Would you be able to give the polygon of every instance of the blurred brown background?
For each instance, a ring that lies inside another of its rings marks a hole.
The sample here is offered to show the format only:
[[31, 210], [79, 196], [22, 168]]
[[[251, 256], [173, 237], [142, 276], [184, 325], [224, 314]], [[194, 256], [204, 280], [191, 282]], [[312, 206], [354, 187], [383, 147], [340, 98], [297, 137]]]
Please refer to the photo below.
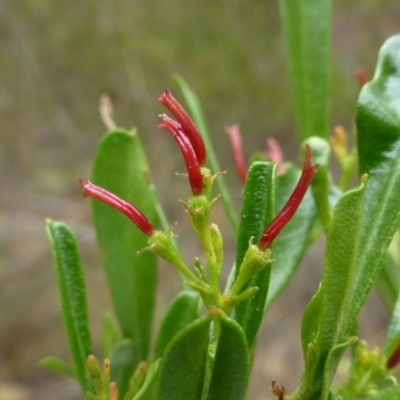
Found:
[[[76, 231], [84, 259], [94, 340], [99, 343], [98, 329], [101, 309], [109, 308], [109, 299], [97, 253], [88, 200], [84, 201], [77, 183], [78, 178], [88, 178], [97, 141], [104, 130], [98, 114], [98, 101], [101, 94], [108, 93], [112, 98], [118, 125], [126, 127], [137, 126], [147, 149], [157, 188], [171, 221], [182, 220], [178, 233], [183, 239], [188, 229], [181, 209], [176, 202], [176, 192], [183, 199], [188, 187], [172, 174], [183, 169], [175, 144], [167, 135], [153, 130], [161, 109], [154, 100], [165, 88], [171, 86], [170, 75], [181, 72], [202, 101], [222, 168], [230, 172], [226, 177], [237, 206], [240, 200], [240, 185], [235, 175], [227, 139], [222, 127], [233, 122], [241, 123], [246, 155], [263, 148], [266, 135], [273, 135], [281, 142], [287, 158], [296, 160], [297, 152], [289, 78], [287, 73], [277, 1], [169, 1], [87, 0], [83, 1], [5, 0], [0, 5], [0, 342], [0, 388], [3, 400], [36, 399], [70, 400], [80, 398], [76, 386], [37, 367], [37, 360], [49, 354], [68, 359], [49, 246], [45, 235], [44, 218], [64, 220]], [[333, 5], [332, 125], [339, 123], [351, 130], [359, 87], [353, 73], [360, 66], [366, 67], [372, 75], [378, 50], [386, 37], [400, 30], [400, 8], [397, 0], [336, 0]], [[320, 243], [314, 246], [299, 272], [268, 315], [260, 333], [259, 348], [248, 398], [254, 400], [273, 399], [268, 387], [272, 377], [292, 391], [302, 368], [299, 331], [302, 310], [317, 287], [323, 255]], [[380, 344], [388, 316], [378, 297], [373, 295], [364, 319], [364, 335], [371, 343]], [[166, 303], [179, 291], [179, 283], [169, 267], [161, 264], [157, 320], [163, 316]], [[196, 242], [180, 242], [189, 258], [197, 251]], [[226, 226], [227, 250], [233, 250], [232, 234]], [[220, 225], [227, 222], [216, 209], [215, 219]], [[227, 251], [227, 267], [233, 261], [233, 252]]]

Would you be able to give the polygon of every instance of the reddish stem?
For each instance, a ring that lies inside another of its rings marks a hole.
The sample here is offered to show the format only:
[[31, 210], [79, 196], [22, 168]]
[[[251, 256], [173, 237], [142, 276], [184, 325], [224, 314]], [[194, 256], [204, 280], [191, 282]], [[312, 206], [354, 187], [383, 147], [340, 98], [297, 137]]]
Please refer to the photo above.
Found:
[[193, 121], [178, 101], [174, 98], [169, 90], [166, 90], [158, 99], [157, 101], [165, 106], [173, 115], [182, 127], [182, 131], [189, 140], [194, 150], [198, 164], [201, 168], [205, 165], [206, 161], [206, 152], [203, 140], [199, 131]]
[[80, 178], [79, 182], [80, 186], [84, 189], [84, 197], [90, 197], [101, 201], [106, 204], [107, 204], [126, 215], [127, 217], [131, 219], [142, 232], [148, 236], [151, 236], [155, 230], [150, 221], [138, 210], [133, 206], [124, 200], [120, 198], [116, 195], [90, 182], [83, 182]]
[[234, 160], [238, 175], [242, 183], [245, 183], [247, 172], [247, 168], [246, 163], [244, 158], [243, 149], [240, 131], [238, 124], [233, 124], [225, 128], [225, 131], [229, 137], [232, 149]]
[[164, 129], [170, 132], [178, 144], [183, 155], [186, 166], [193, 195], [197, 196], [202, 194], [203, 190], [203, 185], [202, 176], [195, 152], [189, 139], [185, 134], [180, 124], [167, 116], [166, 114], [161, 115], [163, 123], [156, 126], [156, 129]]
[[296, 212], [310, 185], [313, 177], [318, 169], [319, 165], [311, 166], [311, 148], [306, 144], [306, 158], [304, 162], [301, 176], [297, 185], [292, 194], [282, 209], [267, 228], [259, 240], [258, 247], [263, 250], [270, 246], [273, 241], [284, 227], [290, 220]]

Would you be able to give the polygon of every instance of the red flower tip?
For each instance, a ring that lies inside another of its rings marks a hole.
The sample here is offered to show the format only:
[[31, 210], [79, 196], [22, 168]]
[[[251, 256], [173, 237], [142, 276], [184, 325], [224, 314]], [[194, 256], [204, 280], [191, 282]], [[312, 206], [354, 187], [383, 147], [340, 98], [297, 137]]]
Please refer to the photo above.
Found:
[[167, 90], [156, 100], [165, 106], [173, 115], [181, 126], [182, 130], [185, 135], [189, 140], [194, 150], [199, 166], [201, 167], [205, 166], [206, 160], [206, 152], [203, 140], [199, 131], [193, 121], [178, 101], [174, 98], [169, 90]]
[[202, 194], [203, 190], [203, 181], [201, 172], [200, 168], [195, 152], [189, 139], [185, 134], [180, 124], [164, 114], [160, 116], [163, 120], [163, 123], [157, 125], [155, 129], [164, 129], [170, 132], [180, 148], [183, 155], [186, 166], [193, 195], [197, 196]]
[[396, 367], [400, 362], [400, 345], [398, 345], [396, 349], [387, 361], [386, 365], [388, 369], [392, 369]]
[[363, 87], [369, 80], [369, 78], [367, 70], [364, 68], [360, 68], [355, 71], [355, 74], [361, 87]]
[[231, 144], [234, 160], [236, 167], [238, 175], [242, 183], [245, 183], [247, 172], [246, 162], [245, 162], [241, 137], [240, 130], [240, 126], [237, 124], [233, 124], [225, 128], [225, 132], [226, 132], [229, 138]]
[[266, 149], [267, 147], [266, 155], [267, 159], [271, 161], [277, 162], [278, 166], [278, 174], [285, 174], [284, 158], [282, 149], [277, 141], [272, 137], [268, 137], [266, 140]]
[[142, 213], [129, 203], [110, 192], [105, 189], [93, 184], [89, 181], [84, 183], [80, 178], [79, 182], [80, 186], [84, 189], [84, 197], [90, 197], [101, 201], [106, 204], [107, 204], [126, 215], [127, 217], [131, 219], [142, 232], [148, 236], [151, 236], [155, 230], [151, 223]]
[[311, 148], [306, 144], [306, 158], [304, 162], [301, 176], [292, 194], [282, 209], [263, 233], [258, 243], [258, 247], [262, 250], [264, 250], [271, 245], [273, 241], [284, 227], [290, 220], [296, 212], [310, 185], [313, 177], [317, 172], [319, 165], [311, 166]]

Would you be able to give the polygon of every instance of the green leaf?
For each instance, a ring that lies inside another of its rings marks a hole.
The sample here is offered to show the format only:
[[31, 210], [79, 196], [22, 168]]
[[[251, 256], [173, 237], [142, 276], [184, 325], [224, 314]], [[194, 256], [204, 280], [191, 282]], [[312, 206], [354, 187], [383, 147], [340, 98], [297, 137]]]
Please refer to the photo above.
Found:
[[109, 358], [111, 354], [111, 351], [115, 344], [122, 340], [121, 334], [120, 334], [112, 316], [109, 312], [105, 311], [102, 314], [102, 354], [104, 359]]
[[159, 372], [160, 358], [152, 363], [149, 367], [147, 371], [146, 377], [142, 387], [132, 400], [156, 400], [157, 383], [158, 383]]
[[[155, 254], [149, 252], [137, 253], [147, 245], [147, 238], [126, 216], [119, 213], [114, 209], [94, 199], [93, 204], [94, 218], [98, 241], [115, 309], [124, 337], [131, 339], [136, 347], [136, 365], [147, 357], [148, 350], [151, 333], [157, 275], [157, 262]], [[136, 130], [129, 132], [120, 129], [106, 134], [101, 141], [98, 148], [93, 169], [93, 179], [94, 183], [112, 192], [131, 203], [147, 216], [150, 221], [155, 222], [154, 194], [150, 187], [147, 163]]]
[[396, 302], [392, 315], [384, 345], [384, 352], [387, 357], [389, 357], [393, 354], [400, 342], [400, 295], [399, 295]]
[[[208, 162], [210, 165], [213, 173], [217, 173], [222, 171], [220, 167], [210, 138], [202, 109], [197, 96], [187, 83], [183, 77], [179, 75], [176, 75], [172, 78], [179, 88], [185, 100], [191, 115], [203, 138], [206, 149]], [[230, 196], [224, 181], [224, 180], [220, 178], [215, 181], [221, 195], [221, 199], [235, 235], [238, 233], [238, 219]]]
[[359, 99], [356, 118], [358, 137], [359, 169], [361, 174], [368, 173], [369, 179], [366, 197], [365, 212], [366, 216], [361, 239], [365, 241], [360, 261], [370, 269], [370, 280], [374, 279], [386, 256], [386, 250], [398, 226], [400, 209], [400, 109], [397, 94], [400, 90], [400, 35], [395, 35], [387, 40], [380, 50], [375, 74], [372, 80], [364, 86]]
[[47, 235], [51, 244], [57, 281], [61, 300], [62, 311], [70, 349], [74, 363], [74, 369], [84, 395], [89, 388], [89, 383], [86, 371], [86, 359], [92, 352], [92, 346], [88, 318], [86, 290], [83, 272], [81, 264], [79, 252], [75, 236], [71, 229], [65, 223], [50, 220], [46, 220]]
[[299, 136], [302, 141], [311, 136], [328, 137], [329, 133], [330, 71], [330, 19], [331, 8], [329, 0], [303, 0], [299, 1], [287, 0], [279, 0], [282, 21], [289, 67], [294, 95], [294, 104]]
[[[305, 196], [301, 204], [293, 217], [281, 232], [275, 240], [272, 247], [272, 257], [274, 260], [271, 267], [271, 273], [270, 282], [265, 310], [267, 310], [297, 270], [310, 243], [310, 236], [317, 214], [314, 200], [310, 189]], [[299, 179], [301, 174], [300, 170], [291, 163], [285, 164], [286, 172], [276, 177], [276, 214], [280, 211], [292, 193]], [[290, 253], [290, 257], [286, 256]]]
[[380, 390], [375, 394], [364, 399], [367, 400], [392, 400], [400, 398], [400, 385], [395, 385], [397, 386], [391, 386], [384, 388]]
[[392, 255], [389, 251], [384, 264], [379, 272], [376, 282], [377, 287], [380, 295], [384, 301], [389, 310], [392, 311], [394, 308], [399, 294], [400, 282], [400, 270], [398, 266], [395, 262]]
[[156, 343], [155, 350], [155, 357], [161, 357], [167, 345], [179, 331], [183, 329], [190, 323], [200, 317], [200, 308], [201, 304], [199, 292], [189, 291], [184, 291], [179, 294], [170, 305], [169, 309], [162, 322]]
[[164, 355], [161, 361], [157, 400], [201, 400], [204, 382], [205, 368], [209, 339], [209, 333], [211, 318], [207, 315], [191, 323], [177, 334], [169, 344], [165, 350]]
[[42, 359], [41, 359], [39, 363], [41, 367], [42, 367], [48, 370], [59, 374], [65, 377], [69, 378], [76, 379], [76, 374], [74, 368], [69, 364], [55, 357], [46, 357]]
[[[257, 243], [268, 224], [274, 218], [275, 205], [274, 201], [275, 197], [275, 176], [276, 164], [267, 162], [255, 162], [250, 166], [247, 176], [245, 185], [237, 245], [236, 266], [241, 266], [245, 254], [248, 248], [250, 239], [253, 238], [253, 243]], [[268, 266], [259, 272], [243, 287], [242, 292], [249, 287], [258, 287], [259, 289], [257, 293], [246, 300], [240, 303], [235, 307], [234, 316], [235, 320], [241, 325], [244, 331], [250, 348], [253, 344], [263, 317], [268, 291], [270, 271], [270, 267]], [[236, 270], [236, 278], [239, 273], [239, 269]]]
[[123, 398], [129, 387], [131, 379], [133, 375], [138, 364], [136, 361], [138, 357], [137, 356], [137, 348], [131, 339], [125, 339], [117, 344], [114, 349], [112, 353], [110, 358], [111, 364], [111, 375], [110, 377], [111, 381], [116, 381], [118, 389], [120, 398]]
[[309, 137], [302, 145], [308, 144], [311, 148], [312, 152], [312, 163], [320, 165], [319, 166], [318, 170], [312, 181], [311, 185], [312, 191], [320, 220], [324, 228], [325, 232], [328, 232], [332, 214], [329, 196], [330, 196], [330, 189], [332, 185], [332, 180], [330, 174], [330, 145], [327, 140], [317, 137]]
[[235, 321], [220, 313], [218, 320], [219, 326], [219, 335], [218, 342], [212, 374], [208, 397], [207, 400], [219, 400], [223, 399], [236, 400], [242, 400], [245, 398], [249, 368], [249, 363], [250, 355], [245, 335], [240, 325]]
[[[307, 332], [303, 329], [307, 321], [303, 321], [302, 333], [303, 349], [307, 349], [305, 353], [306, 368], [300, 382], [298, 399], [306, 398], [311, 400], [320, 398], [323, 380], [325, 385], [333, 376], [326, 376], [334, 373], [341, 353], [330, 353], [337, 347], [348, 341], [348, 336], [355, 323], [360, 310], [370, 289], [365, 281], [368, 276], [368, 269], [356, 262], [360, 245], [359, 238], [363, 215], [365, 186], [364, 182], [360, 187], [343, 195], [335, 207], [327, 243], [323, 276], [319, 294], [315, 297], [307, 308], [304, 318], [309, 319], [312, 313], [319, 322], [311, 325], [316, 329], [313, 333], [309, 327]], [[316, 315], [319, 311], [321, 315]], [[335, 358], [331, 354], [336, 354]]]

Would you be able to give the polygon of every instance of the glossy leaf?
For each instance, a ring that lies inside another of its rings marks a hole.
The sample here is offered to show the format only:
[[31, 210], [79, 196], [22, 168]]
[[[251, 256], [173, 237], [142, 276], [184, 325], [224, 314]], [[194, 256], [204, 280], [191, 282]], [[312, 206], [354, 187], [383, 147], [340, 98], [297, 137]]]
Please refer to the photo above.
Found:
[[183, 329], [190, 323], [200, 317], [200, 308], [201, 304], [199, 292], [189, 291], [184, 291], [179, 294], [170, 305], [169, 309], [162, 322], [156, 343], [155, 350], [155, 357], [161, 357], [167, 345], [179, 331]]
[[[250, 166], [247, 176], [244, 191], [239, 232], [237, 243], [236, 266], [241, 265], [249, 244], [250, 239], [253, 238], [253, 243], [257, 243], [259, 239], [269, 223], [273, 219], [275, 211], [275, 176], [276, 164], [267, 162], [255, 162]], [[240, 303], [235, 307], [234, 318], [242, 327], [244, 331], [250, 348], [253, 344], [262, 320], [268, 292], [270, 271], [271, 266], [267, 266], [255, 275], [244, 287], [242, 291], [249, 287], [258, 287], [259, 289], [257, 293], [246, 300]], [[237, 277], [240, 270], [236, 270]]]
[[[278, 236], [274, 242], [272, 248], [272, 257], [274, 260], [271, 266], [271, 273], [270, 282], [265, 310], [267, 310], [297, 270], [310, 243], [310, 236], [317, 214], [314, 200], [310, 189], [303, 199], [301, 204], [293, 217]], [[301, 174], [300, 170], [291, 163], [285, 164], [286, 172], [276, 177], [276, 201], [275, 212], [278, 213], [289, 198], [299, 179]]]
[[[217, 173], [222, 171], [219, 165], [208, 131], [203, 112], [196, 94], [194, 92], [189, 86], [183, 77], [179, 75], [174, 75], [174, 81], [178, 86], [186, 102], [192, 118], [200, 131], [204, 141], [207, 153], [207, 164], [209, 164], [213, 173]], [[238, 219], [228, 190], [223, 179], [217, 179], [216, 184], [221, 195], [221, 199], [225, 209], [235, 235], [238, 231]]]
[[[98, 201], [94, 200], [92, 204], [98, 241], [115, 309], [124, 337], [132, 339], [135, 346], [136, 364], [147, 358], [152, 322], [157, 274], [156, 257], [152, 252], [137, 253], [147, 245], [147, 237], [127, 218], [112, 208]], [[93, 183], [105, 188], [131, 203], [147, 216], [150, 221], [155, 222], [154, 194], [150, 187], [148, 168], [138, 135], [135, 130], [129, 132], [122, 130], [116, 130], [105, 135], [98, 148], [93, 169]]]
[[138, 393], [134, 396], [133, 400], [156, 400], [157, 387], [159, 374], [159, 370], [160, 358], [152, 363], [149, 367], [147, 371], [145, 380], [141, 388]]
[[400, 111], [397, 93], [400, 89], [400, 35], [396, 35], [386, 41], [379, 54], [377, 67], [373, 79], [363, 87], [359, 100], [356, 119], [358, 136], [359, 168], [361, 174], [368, 173], [369, 177], [365, 203], [365, 219], [362, 233], [364, 242], [363, 251], [360, 255], [362, 264], [368, 264], [371, 271], [370, 280], [374, 280], [377, 271], [383, 263], [386, 256], [386, 251], [398, 226], [400, 207]]
[[245, 335], [240, 325], [235, 321], [227, 317], [221, 313], [218, 318], [219, 328], [219, 332], [218, 343], [212, 373], [210, 386], [208, 396], [208, 400], [219, 400], [223, 399], [236, 400], [242, 400], [245, 398], [249, 368], [250, 355]]
[[209, 333], [211, 318], [207, 315], [191, 323], [184, 329], [179, 332], [169, 344], [165, 350], [160, 366], [160, 371], [158, 392], [156, 400], [201, 400], [204, 382], [205, 368], [209, 339]]
[[137, 348], [131, 339], [125, 339], [117, 344], [112, 353], [110, 358], [111, 364], [111, 381], [115, 381], [117, 384], [120, 398], [123, 398], [129, 387], [131, 379], [133, 375], [138, 364], [137, 360], [138, 358], [136, 351], [137, 351]]
[[294, 96], [295, 111], [298, 128], [299, 136], [302, 141], [311, 136], [318, 136], [327, 138], [329, 134], [330, 71], [330, 4], [330, 0], [303, 0], [299, 1], [287, 0], [279, 0], [280, 11], [285, 39], [286, 49]]
[[62, 311], [70, 349], [74, 363], [74, 369], [84, 395], [90, 386], [87, 376], [86, 369], [86, 359], [92, 352], [92, 346], [89, 326], [85, 282], [78, 248], [75, 236], [71, 229], [65, 223], [49, 220], [47, 220], [46, 226], [47, 230], [47, 234], [52, 247], [53, 258], [61, 302]]

